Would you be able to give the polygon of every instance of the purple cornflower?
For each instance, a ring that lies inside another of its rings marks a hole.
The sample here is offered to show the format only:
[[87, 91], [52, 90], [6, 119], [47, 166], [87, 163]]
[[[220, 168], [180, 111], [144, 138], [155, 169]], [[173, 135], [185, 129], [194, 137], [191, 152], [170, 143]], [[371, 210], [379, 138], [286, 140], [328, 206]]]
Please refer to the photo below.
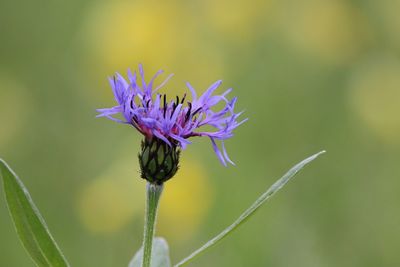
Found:
[[[149, 141], [155, 138], [162, 141], [170, 147], [176, 147], [184, 149], [187, 145], [191, 143], [188, 138], [198, 136], [206, 136], [210, 138], [214, 150], [222, 164], [226, 166], [227, 162], [234, 164], [229, 158], [223, 141], [233, 136], [233, 130], [248, 119], [245, 119], [239, 122], [238, 118], [243, 112], [235, 113], [234, 108], [237, 98], [230, 100], [226, 98], [227, 94], [233, 89], [229, 89], [220, 95], [212, 95], [220, 85], [222, 81], [218, 81], [213, 84], [199, 97], [193, 87], [189, 83], [185, 83], [191, 92], [192, 97], [191, 101], [188, 101], [185, 94], [181, 99], [177, 96], [175, 100], [167, 101], [167, 96], [156, 92], [165, 85], [172, 75], [170, 75], [157, 87], [154, 86], [154, 81], [163, 71], [159, 70], [147, 84], [145, 80], [142, 65], [139, 65], [139, 71], [141, 78], [141, 83], [138, 82], [136, 73], [128, 72], [128, 82], [118, 73], [113, 77], [109, 79], [114, 95], [118, 105], [111, 108], [100, 109], [96, 110], [100, 113], [97, 117], [106, 117], [115, 121], [132, 125], [134, 127], [145, 136], [145, 140]], [[217, 111], [211, 110], [222, 101], [226, 105], [220, 110]], [[123, 121], [112, 116], [119, 113], [124, 117]], [[206, 126], [210, 126], [214, 129], [212, 131], [202, 130]], [[221, 150], [217, 145], [216, 140], [221, 141]]]

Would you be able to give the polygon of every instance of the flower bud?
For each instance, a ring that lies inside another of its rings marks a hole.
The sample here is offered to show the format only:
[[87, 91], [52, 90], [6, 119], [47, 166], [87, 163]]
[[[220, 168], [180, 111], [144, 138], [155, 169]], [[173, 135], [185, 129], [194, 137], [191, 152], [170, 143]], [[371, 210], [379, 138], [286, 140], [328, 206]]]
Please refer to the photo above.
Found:
[[163, 141], [157, 138], [153, 138], [149, 139], [145, 138], [142, 142], [141, 148], [141, 152], [139, 154], [139, 162], [141, 170], [141, 177], [146, 180], [153, 184], [161, 184], [173, 177], [176, 173], [178, 169], [180, 149], [177, 146], [173, 144], [170, 146]]

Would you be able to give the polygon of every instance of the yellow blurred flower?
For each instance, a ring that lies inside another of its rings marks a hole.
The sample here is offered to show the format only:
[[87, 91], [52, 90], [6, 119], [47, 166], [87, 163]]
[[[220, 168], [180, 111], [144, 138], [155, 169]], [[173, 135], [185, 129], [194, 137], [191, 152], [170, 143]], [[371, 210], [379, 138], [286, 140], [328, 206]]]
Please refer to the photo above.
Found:
[[[89, 48], [95, 57], [98, 57], [100, 62], [103, 63], [109, 73], [116, 71], [124, 71], [129, 67], [138, 62], [142, 62], [146, 66], [164, 66], [172, 60], [177, 54], [177, 47], [179, 40], [179, 30], [180, 26], [179, 21], [181, 18], [178, 6], [168, 4], [164, 2], [155, 3], [143, 1], [104, 1], [95, 6], [87, 21], [88, 24], [85, 32], [87, 38], [85, 41], [89, 42]], [[153, 68], [151, 72], [156, 71]]]
[[[128, 225], [134, 220], [143, 219], [145, 204], [145, 181], [140, 178], [139, 169], [136, 158], [132, 161], [123, 158], [115, 162], [97, 178], [85, 186], [78, 196], [77, 208], [79, 217], [84, 226], [90, 231], [96, 234], [111, 234], [120, 230]], [[159, 221], [157, 225], [160, 235], [167, 235], [170, 240], [181, 241], [185, 240], [195, 233], [202, 222], [212, 201], [212, 191], [204, 167], [197, 161], [187, 159], [183, 156], [183, 161], [180, 169], [175, 177], [166, 183], [160, 204]]]
[[[184, 86], [183, 81], [189, 80], [194, 84], [204, 88], [222, 77], [223, 67], [223, 62], [220, 51], [200, 35], [201, 31], [193, 15], [180, 4], [174, 1], [141, 1], [108, 1], [96, 3], [88, 17], [83, 29], [83, 41], [85, 45], [85, 60], [94, 67], [90, 68], [97, 80], [106, 81], [106, 77], [112, 75], [117, 71], [123, 73], [129, 68], [136, 69], [138, 63], [143, 63], [146, 72], [154, 73], [161, 68], [168, 72], [175, 72], [178, 77], [170, 81], [168, 92], [181, 93]], [[92, 93], [98, 95], [99, 89], [95, 88]]]
[[395, 142], [400, 143], [400, 107], [399, 103], [400, 95], [400, 62], [392, 57], [382, 56], [368, 62], [359, 69], [354, 75], [350, 87], [350, 94], [351, 105], [364, 121], [368, 127], [384, 140], [391, 143]]
[[182, 159], [181, 168], [175, 177], [166, 183], [160, 205], [159, 222], [158, 226], [160, 234], [166, 236], [170, 239], [180, 241], [188, 240], [196, 231], [201, 224], [212, 202], [213, 196], [213, 191], [205, 169], [202, 165], [195, 161], [188, 159], [183, 156]]
[[332, 64], [336, 64], [347, 63], [354, 59], [368, 38], [366, 20], [361, 13], [347, 1], [341, 0], [306, 0], [297, 2], [291, 1], [285, 9], [284, 21], [287, 37], [297, 49]]
[[201, 1], [204, 7], [206, 16], [204, 23], [209, 24], [218, 34], [222, 34], [223, 37], [237, 42], [244, 43], [251, 41], [262, 32], [265, 31], [268, 25], [267, 21], [271, 16], [272, 7], [275, 1], [273, 0], [225, 0], [215, 1], [211, 0]]
[[128, 161], [122, 158], [113, 164], [102, 174], [83, 188], [78, 197], [78, 210], [79, 216], [84, 226], [93, 233], [100, 234], [109, 234], [117, 231], [126, 226], [136, 215], [140, 215], [143, 211], [145, 200], [144, 191], [140, 188], [143, 187], [138, 171], [138, 165], [135, 158], [134, 162]]

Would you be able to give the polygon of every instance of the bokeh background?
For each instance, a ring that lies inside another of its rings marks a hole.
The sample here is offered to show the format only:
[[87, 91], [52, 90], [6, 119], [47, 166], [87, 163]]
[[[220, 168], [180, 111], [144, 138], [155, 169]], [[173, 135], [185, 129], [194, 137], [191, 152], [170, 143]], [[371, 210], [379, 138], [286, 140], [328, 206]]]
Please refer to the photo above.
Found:
[[[203, 91], [217, 79], [224, 79], [223, 89], [234, 87], [233, 95], [239, 96], [238, 106], [250, 120], [236, 131], [236, 136], [227, 142], [228, 151], [238, 166], [226, 168], [220, 165], [207, 140], [198, 140], [183, 153], [182, 169], [177, 177], [168, 182], [162, 199], [157, 234], [168, 238], [173, 262], [177, 262], [230, 223], [261, 193], [295, 163], [324, 148], [329, 152], [309, 166], [267, 205], [233, 235], [194, 262], [190, 266], [300, 266], [384, 267], [399, 266], [400, 260], [400, 56], [400, 0], [246, 0], [162, 1], [0, 0], [0, 156], [9, 162], [25, 183], [63, 251], [73, 266], [126, 266], [141, 243], [144, 206], [144, 181], [139, 179], [137, 158], [140, 136], [129, 127], [103, 119], [95, 119], [95, 108], [113, 106], [113, 98], [107, 80], [116, 70], [124, 74], [127, 68], [136, 69], [139, 62], [143, 63], [148, 77], [161, 68], [176, 75], [164, 91], [173, 96], [184, 91], [184, 81], [191, 81], [197, 90]], [[17, 267], [33, 265], [17, 238], [1, 191], [0, 212], [0, 266]]]

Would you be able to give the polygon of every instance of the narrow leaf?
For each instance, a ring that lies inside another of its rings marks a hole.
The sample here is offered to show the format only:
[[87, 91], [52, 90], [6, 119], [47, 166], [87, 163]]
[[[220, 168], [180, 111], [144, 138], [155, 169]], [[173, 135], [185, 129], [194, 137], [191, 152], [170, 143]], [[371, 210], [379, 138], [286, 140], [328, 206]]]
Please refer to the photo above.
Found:
[[204, 251], [209, 248], [213, 246], [235, 230], [239, 226], [248, 219], [271, 197], [277, 192], [306, 165], [317, 158], [317, 157], [322, 154], [326, 151], [322, 151], [307, 158], [299, 163], [293, 167], [283, 176], [277, 181], [264, 193], [260, 197], [232, 224], [224, 230], [219, 234], [205, 244], [200, 248], [194, 252], [174, 266], [175, 267], [183, 266]]
[[50, 233], [44, 220], [33, 202], [29, 193], [22, 182], [6, 163], [0, 159], [0, 172], [2, 177], [7, 204], [17, 232], [20, 239], [23, 245], [32, 258], [38, 267], [66, 267], [70, 265], [67, 262]]
[[[169, 255], [169, 248], [167, 243], [165, 239], [164, 238], [156, 237], [153, 241], [151, 260], [151, 267], [170, 267], [171, 263]], [[135, 255], [129, 265], [129, 267], [141, 267], [142, 263], [143, 251], [143, 246]]]

